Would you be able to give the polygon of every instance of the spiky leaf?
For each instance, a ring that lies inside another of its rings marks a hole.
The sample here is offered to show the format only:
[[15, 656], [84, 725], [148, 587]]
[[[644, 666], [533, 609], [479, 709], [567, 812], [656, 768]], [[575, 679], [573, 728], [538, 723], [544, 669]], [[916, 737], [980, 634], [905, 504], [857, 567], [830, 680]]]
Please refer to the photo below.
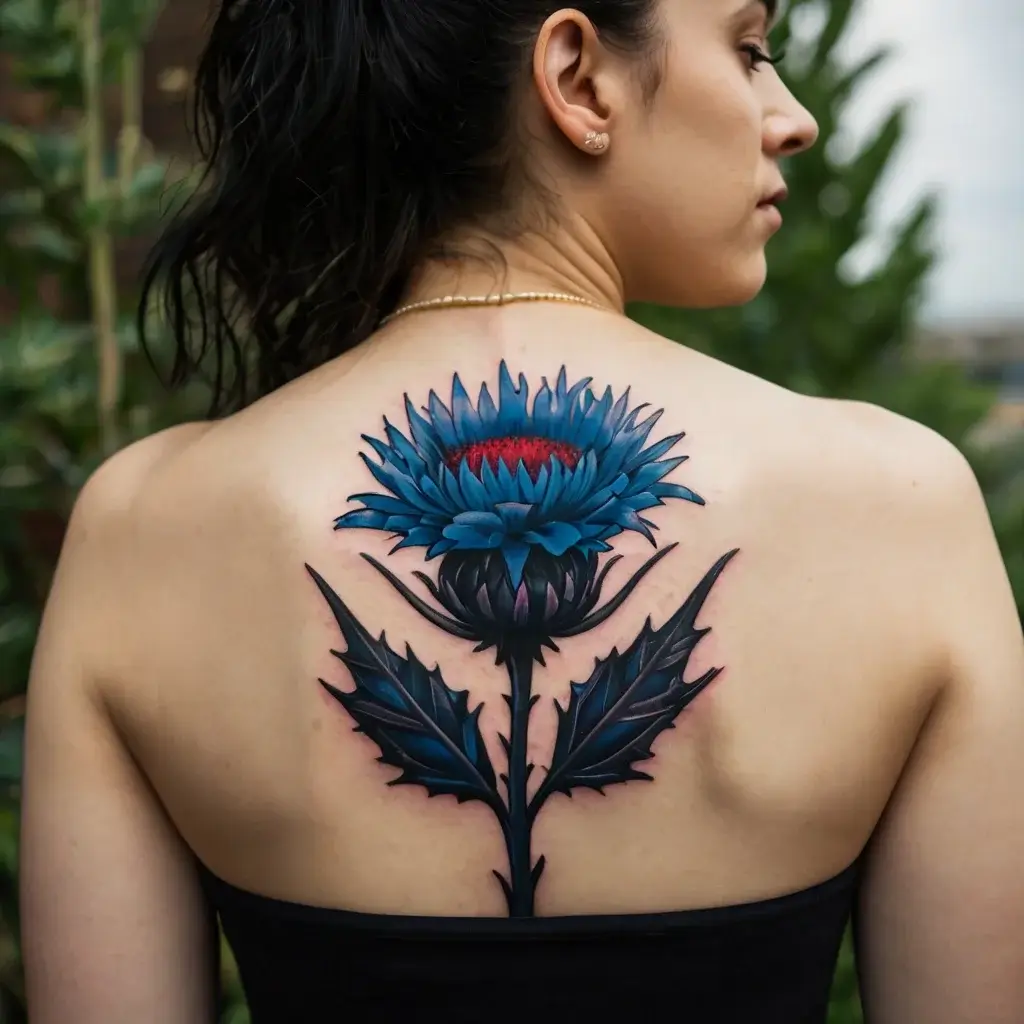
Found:
[[567, 709], [556, 703], [558, 728], [551, 768], [534, 801], [537, 806], [553, 791], [571, 795], [572, 788], [585, 787], [601, 791], [606, 785], [653, 778], [633, 765], [652, 757], [651, 746], [657, 736], [672, 725], [675, 718], [722, 670], [714, 667], [692, 682], [684, 680], [687, 663], [696, 645], [709, 629], [696, 629], [695, 620], [715, 583], [736, 551], [726, 554], [712, 567], [677, 612], [657, 631], [648, 619], [638, 637], [623, 654], [614, 649], [605, 660], [598, 660], [588, 681], [572, 684]]
[[312, 568], [306, 567], [327, 601], [346, 641], [346, 652], [331, 652], [347, 666], [357, 686], [347, 693], [320, 679], [321, 683], [356, 722], [357, 730], [369, 736], [380, 749], [382, 762], [402, 770], [402, 775], [389, 784], [422, 785], [431, 796], [452, 795], [460, 802], [479, 800], [495, 807], [498, 803], [495, 775], [477, 722], [482, 705], [469, 712], [467, 691], [451, 691], [436, 668], [428, 671], [407, 645], [405, 658], [390, 648], [383, 633], [377, 640], [363, 627], [340, 598]]

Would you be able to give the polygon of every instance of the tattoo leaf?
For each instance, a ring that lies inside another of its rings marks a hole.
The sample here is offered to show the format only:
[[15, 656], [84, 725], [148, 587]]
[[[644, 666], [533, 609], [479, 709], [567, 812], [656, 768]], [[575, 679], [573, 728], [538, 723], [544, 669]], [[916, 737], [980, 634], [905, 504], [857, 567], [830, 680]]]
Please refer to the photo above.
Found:
[[481, 735], [478, 720], [482, 705], [469, 712], [467, 691], [452, 691], [445, 683], [438, 668], [428, 671], [407, 645], [405, 658], [389, 648], [383, 632], [379, 640], [372, 637], [328, 584], [308, 565], [307, 569], [327, 601], [344, 636], [348, 650], [331, 652], [347, 666], [357, 687], [346, 693], [320, 679], [321, 684], [345, 709], [356, 723], [357, 730], [369, 736], [381, 751], [380, 761], [403, 771], [390, 785], [408, 784], [424, 786], [430, 796], [453, 795], [460, 802], [479, 799], [497, 810], [504, 810], [497, 793], [494, 771]]
[[697, 629], [694, 622], [719, 575], [735, 554], [733, 550], [713, 566], [684, 603], [660, 629], [654, 630], [649, 617], [638, 637], [623, 654], [614, 649], [604, 661], [598, 660], [588, 681], [572, 684], [567, 708], [556, 703], [558, 727], [550, 771], [530, 804], [533, 815], [551, 792], [570, 794], [573, 788], [586, 787], [602, 792], [604, 786], [636, 780], [652, 780], [652, 776], [635, 768], [633, 764], [652, 758], [651, 745], [660, 732], [672, 727], [677, 716], [722, 670], [714, 667], [689, 684], [683, 678], [692, 651], [710, 629]]

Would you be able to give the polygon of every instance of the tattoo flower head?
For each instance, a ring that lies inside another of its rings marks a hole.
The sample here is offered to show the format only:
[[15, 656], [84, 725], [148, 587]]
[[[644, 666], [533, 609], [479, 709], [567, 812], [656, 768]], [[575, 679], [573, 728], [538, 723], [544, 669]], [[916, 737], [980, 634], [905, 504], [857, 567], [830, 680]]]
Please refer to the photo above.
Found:
[[644, 404], [630, 409], [628, 388], [616, 401], [609, 387], [599, 399], [584, 378], [569, 388], [564, 367], [552, 389], [545, 378], [531, 403], [525, 376], [515, 385], [504, 361], [500, 367], [497, 405], [484, 383], [475, 406], [457, 374], [448, 406], [433, 391], [421, 415], [406, 395], [409, 437], [385, 420], [385, 440], [363, 435], [381, 461], [362, 456], [372, 474], [388, 493], [360, 493], [351, 498], [364, 506], [337, 519], [336, 528], [362, 527], [386, 531], [403, 538], [395, 548], [425, 547], [427, 560], [455, 551], [500, 551], [513, 592], [519, 588], [532, 549], [558, 558], [573, 550], [585, 556], [610, 550], [609, 539], [627, 530], [640, 532], [654, 544], [653, 524], [641, 514], [673, 497], [703, 504], [703, 500], [687, 487], [663, 481], [687, 457], [663, 458], [684, 435], [680, 433], [643, 448], [662, 410], [639, 420]]
[[433, 391], [421, 412], [405, 396], [408, 435], [384, 419], [384, 439], [363, 435], [378, 458], [361, 457], [383, 491], [354, 494], [361, 507], [335, 519], [334, 529], [364, 528], [387, 532], [400, 539], [393, 549], [426, 548], [426, 560], [442, 559], [435, 578], [414, 571], [434, 602], [428, 602], [370, 554], [362, 554], [422, 617], [453, 636], [476, 642], [478, 651], [493, 647], [508, 671], [508, 735], [500, 735], [508, 772], [496, 773], [481, 730], [480, 705], [471, 710], [468, 690], [450, 688], [439, 666], [429, 669], [407, 645], [404, 655], [367, 630], [322, 576], [307, 566], [346, 640], [346, 651], [333, 653], [345, 664], [355, 685], [350, 691], [319, 681], [381, 752], [380, 761], [401, 772], [388, 784], [422, 786], [428, 794], [484, 803], [495, 814], [505, 842], [509, 873], [496, 872], [512, 917], [530, 917], [546, 858], [532, 854], [532, 824], [551, 797], [584, 788], [598, 789], [653, 777], [635, 766], [653, 758], [652, 743], [721, 672], [717, 667], [687, 679], [688, 660], [709, 629], [697, 627], [697, 616], [736, 549], [718, 559], [675, 612], [656, 628], [649, 617], [631, 645], [598, 658], [588, 680], [570, 683], [563, 705], [556, 700], [557, 734], [543, 778], [531, 794], [528, 738], [534, 661], [544, 665], [543, 648], [558, 651], [553, 639], [581, 635], [610, 618], [654, 566], [677, 546], [662, 546], [602, 605], [602, 584], [619, 558], [608, 541], [627, 530], [642, 534], [656, 547], [653, 524], [643, 514], [673, 497], [701, 506], [704, 501], [688, 487], [664, 481], [687, 457], [667, 457], [683, 433], [647, 444], [661, 411], [641, 417], [645, 404], [631, 408], [628, 389], [616, 399], [609, 387], [599, 398], [586, 378], [569, 387], [564, 367], [552, 388], [544, 378], [532, 401], [524, 375], [516, 383], [502, 362], [496, 403], [484, 383], [474, 404], [457, 374], [447, 406]]

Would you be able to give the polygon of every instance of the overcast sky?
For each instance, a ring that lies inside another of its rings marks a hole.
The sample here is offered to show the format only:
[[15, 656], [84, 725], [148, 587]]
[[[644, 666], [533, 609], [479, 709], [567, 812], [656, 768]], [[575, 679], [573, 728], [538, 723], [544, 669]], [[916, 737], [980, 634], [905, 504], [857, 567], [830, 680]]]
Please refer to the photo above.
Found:
[[[866, 84], [851, 113], [849, 125], [855, 136], [874, 123], [900, 98], [913, 98], [908, 140], [891, 177], [886, 182], [876, 215], [881, 238], [885, 225], [907, 210], [924, 189], [935, 186], [943, 193], [937, 239], [944, 255], [931, 283], [926, 320], [1024, 319], [1024, 0], [860, 0], [861, 13], [849, 39], [849, 52], [855, 56], [886, 42], [897, 49], [892, 59]], [[870, 247], [865, 247], [864, 258], [870, 260]]]

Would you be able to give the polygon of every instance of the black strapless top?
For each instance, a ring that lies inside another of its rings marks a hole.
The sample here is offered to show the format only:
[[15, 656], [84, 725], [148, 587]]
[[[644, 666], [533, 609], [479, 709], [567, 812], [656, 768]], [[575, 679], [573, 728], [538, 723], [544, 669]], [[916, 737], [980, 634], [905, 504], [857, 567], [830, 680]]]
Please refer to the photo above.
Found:
[[859, 874], [857, 862], [840, 875], [812, 888], [769, 900], [721, 908], [634, 915], [547, 917], [525, 919], [406, 917], [311, 907], [260, 896], [234, 887], [201, 868], [204, 886], [236, 957], [253, 1024], [363, 1024], [409, 1024], [413, 1021], [435, 1024], [604, 1024], [669, 1018], [697, 1024], [825, 1024], [829, 995], [843, 933], [853, 908]]

